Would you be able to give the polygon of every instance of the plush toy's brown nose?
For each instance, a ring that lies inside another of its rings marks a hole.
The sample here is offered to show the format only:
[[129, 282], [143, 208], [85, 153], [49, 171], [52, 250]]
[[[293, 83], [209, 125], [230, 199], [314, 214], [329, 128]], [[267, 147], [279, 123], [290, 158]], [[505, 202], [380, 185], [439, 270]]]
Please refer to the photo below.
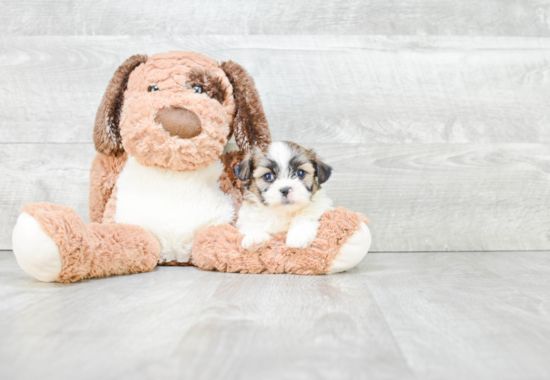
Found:
[[188, 139], [196, 136], [201, 133], [201, 122], [197, 115], [191, 111], [184, 108], [179, 108], [170, 107], [166, 108], [163, 108], [158, 111], [154, 121], [162, 125], [165, 130], [169, 132], [171, 136], [178, 136], [181, 138]]

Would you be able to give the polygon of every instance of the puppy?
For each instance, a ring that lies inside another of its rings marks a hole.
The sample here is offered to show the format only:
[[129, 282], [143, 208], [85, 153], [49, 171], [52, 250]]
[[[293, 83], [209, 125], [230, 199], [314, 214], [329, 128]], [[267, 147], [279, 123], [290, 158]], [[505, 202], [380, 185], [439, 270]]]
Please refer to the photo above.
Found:
[[262, 150], [256, 148], [233, 170], [238, 179], [244, 182], [245, 188], [242, 206], [239, 211], [236, 228], [245, 235], [241, 243], [244, 249], [257, 249], [263, 246], [273, 234], [287, 232], [286, 245], [295, 248], [307, 248], [315, 238], [319, 225], [319, 219], [323, 213], [333, 209], [332, 202], [320, 186], [330, 178], [332, 168], [320, 160], [316, 153], [291, 142], [273, 142]]

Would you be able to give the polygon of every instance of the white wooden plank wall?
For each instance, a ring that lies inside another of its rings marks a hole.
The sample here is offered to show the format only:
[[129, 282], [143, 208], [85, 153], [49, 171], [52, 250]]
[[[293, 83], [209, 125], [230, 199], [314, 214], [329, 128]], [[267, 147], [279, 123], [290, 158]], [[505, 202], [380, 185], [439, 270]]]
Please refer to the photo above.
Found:
[[121, 62], [131, 54], [183, 50], [197, 51], [221, 60], [231, 59], [244, 65], [256, 79], [275, 139], [287, 139], [317, 149], [336, 170], [327, 187], [335, 203], [365, 213], [372, 221], [375, 251], [550, 250], [550, 29], [550, 1], [360, 1], [147, 1], [59, 1], [0, 1], [0, 145], [0, 249], [11, 249], [11, 233], [19, 208], [27, 202], [48, 201], [72, 206], [87, 220], [88, 172], [94, 152], [91, 135], [95, 112], [109, 78]]
[[23, 1], [1, 0], [0, 32], [5, 35], [174, 35], [198, 35], [207, 34], [230, 35], [256, 34], [267, 35], [454, 35], [477, 36], [550, 36], [550, 3], [546, 0], [325, 0], [279, 0], [275, 1], [255, 0], [180, 0], [27, 0]]

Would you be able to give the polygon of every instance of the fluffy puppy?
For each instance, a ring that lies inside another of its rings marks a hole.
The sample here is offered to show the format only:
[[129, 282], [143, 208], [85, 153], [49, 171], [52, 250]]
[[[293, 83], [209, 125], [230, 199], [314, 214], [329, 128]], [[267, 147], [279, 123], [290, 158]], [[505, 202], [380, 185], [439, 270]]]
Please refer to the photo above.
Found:
[[256, 148], [233, 170], [238, 179], [244, 182], [245, 189], [236, 227], [245, 236], [241, 242], [244, 249], [257, 249], [263, 246], [273, 234], [287, 232], [286, 245], [295, 248], [307, 248], [316, 237], [320, 218], [323, 213], [333, 209], [332, 202], [320, 186], [330, 178], [332, 168], [320, 160], [316, 153], [291, 142], [274, 142], [263, 149]]

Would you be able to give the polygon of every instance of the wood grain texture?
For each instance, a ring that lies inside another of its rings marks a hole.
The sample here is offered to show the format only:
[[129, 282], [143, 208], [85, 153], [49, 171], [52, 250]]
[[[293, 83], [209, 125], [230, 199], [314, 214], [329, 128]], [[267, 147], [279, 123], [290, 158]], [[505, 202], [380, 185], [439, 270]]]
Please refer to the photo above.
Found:
[[0, 35], [11, 35], [197, 35], [206, 34], [239, 35], [257, 34], [310, 35], [449, 35], [550, 36], [550, 3], [546, 0], [486, 0], [482, 1], [468, 0], [408, 0], [404, 1], [372, 0], [367, 1], [355, 0], [340, 1], [336, 0], [281, 0], [277, 1], [243, 0], [222, 1], [204, 0], [174, 1], [162, 0], [129, 0], [119, 1], [99, 0], [13, 1], [5, 0], [0, 2]]
[[[334, 203], [365, 214], [372, 221], [373, 251], [462, 251], [485, 250], [550, 250], [550, 147], [542, 144], [303, 144], [314, 148], [334, 169], [334, 174], [325, 186]], [[0, 249], [11, 249], [11, 233], [20, 208], [28, 202], [46, 201], [72, 206], [86, 221], [88, 196], [88, 173], [94, 153], [93, 144], [5, 144], [0, 159], [0, 176], [4, 179], [0, 185], [0, 216]]]
[[354, 145], [332, 144], [312, 144], [335, 169], [334, 177], [324, 186], [337, 204], [366, 214], [372, 222], [373, 251], [442, 251], [511, 250], [550, 250], [550, 146], [539, 144], [363, 144]]
[[386, 143], [550, 142], [549, 114], [550, 82], [550, 39], [532, 38], [391, 37], [243, 36], [189, 36], [183, 37], [1, 37], [0, 65], [3, 73], [0, 85], [0, 142], [91, 142], [93, 119], [106, 85], [119, 64], [132, 54], [184, 50], [198, 51], [220, 60], [233, 60], [245, 66], [255, 79], [275, 138], [299, 142]]
[[150, 273], [86, 281], [73, 284], [39, 283], [27, 276], [17, 265], [11, 252], [0, 252], [0, 377], [14, 380], [32, 378], [64, 380], [69, 378], [140, 379], [162, 378], [239, 380], [254, 379], [452, 379], [546, 379], [549, 372], [550, 326], [547, 321], [550, 314], [550, 256], [548, 252], [370, 254], [352, 271], [331, 276], [247, 275], [203, 272], [195, 268], [159, 268]]
[[[196, 268], [158, 268], [152, 273], [76, 283], [68, 286], [34, 282], [17, 267], [12, 253], [0, 252], [0, 377], [13, 379], [22, 378], [58, 379], [73, 378], [132, 379], [159, 378], [236, 380], [241, 379], [355, 379], [356, 374], [369, 374], [381, 379], [413, 379], [366, 284], [366, 279], [356, 274], [352, 278], [341, 276], [252, 276], [200, 271]], [[27, 364], [32, 356], [32, 365]]]
[[11, 247], [11, 235], [17, 218], [23, 205], [30, 203], [44, 201], [69, 206], [76, 210], [83, 220], [88, 221], [89, 174], [95, 151], [93, 144], [2, 144], [0, 158], [0, 214], [0, 249]]
[[472, 253], [457, 253], [387, 254], [371, 255], [363, 263], [368, 286], [374, 296], [407, 363], [418, 379], [547, 379], [550, 373], [550, 364], [547, 354], [550, 350], [550, 292], [550, 252]]
[[98, 104], [109, 80], [119, 64], [132, 54], [182, 50], [199, 51], [220, 60], [234, 60], [247, 68], [256, 80], [275, 138], [296, 141], [356, 143], [385, 142], [391, 143], [404, 142], [550, 142], [548, 99], [550, 95], [550, 39], [505, 38], [346, 37], [194, 36], [177, 38], [144, 37], [10, 37], [1, 39], [0, 65], [4, 74], [0, 84], [0, 142], [90, 142], [93, 121]]

